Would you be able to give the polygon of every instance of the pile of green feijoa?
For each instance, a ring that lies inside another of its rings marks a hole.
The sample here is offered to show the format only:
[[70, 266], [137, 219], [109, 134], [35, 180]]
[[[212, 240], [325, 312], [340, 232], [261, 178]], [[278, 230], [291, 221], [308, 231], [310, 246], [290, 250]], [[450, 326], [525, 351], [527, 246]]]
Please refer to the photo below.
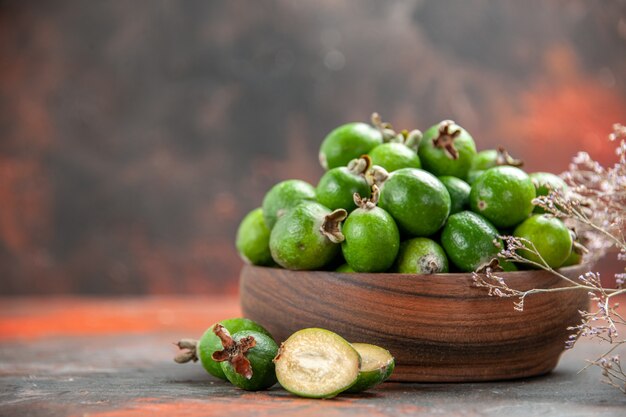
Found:
[[313, 398], [331, 398], [343, 392], [358, 393], [375, 387], [389, 378], [395, 368], [395, 360], [388, 350], [378, 346], [362, 343], [350, 343], [337, 334], [325, 329], [315, 328], [302, 329], [293, 334], [279, 346], [266, 329], [254, 321], [243, 318], [233, 318], [213, 324], [199, 340], [183, 339], [176, 344], [181, 349], [174, 359], [178, 364], [200, 360], [206, 371], [215, 377], [228, 381], [239, 388], [250, 391], [266, 390], [279, 382], [284, 389], [299, 396]]
[[[390, 124], [382, 122], [374, 113], [371, 124], [351, 123], [335, 128], [322, 142], [319, 158], [325, 172], [316, 186], [297, 180], [286, 180], [272, 187], [265, 196], [262, 207], [252, 211], [243, 220], [237, 233], [237, 247], [243, 260], [255, 265], [280, 267], [295, 270], [335, 270], [339, 272], [391, 272], [421, 274], [474, 271], [492, 262], [502, 247], [498, 236], [513, 235], [530, 242], [541, 256], [522, 250], [518, 254], [532, 262], [543, 263], [555, 268], [581, 262], [581, 255], [572, 249], [578, 246], [564, 223], [533, 204], [533, 200], [554, 190], [566, 191], [567, 184], [556, 175], [540, 172], [528, 174], [521, 169], [522, 162], [512, 157], [502, 148], [477, 151], [474, 140], [469, 132], [451, 120], [445, 120], [427, 129], [423, 134], [417, 129], [396, 133]], [[499, 262], [505, 271], [516, 270], [519, 265], [508, 262]], [[534, 266], [524, 262], [525, 269]]]

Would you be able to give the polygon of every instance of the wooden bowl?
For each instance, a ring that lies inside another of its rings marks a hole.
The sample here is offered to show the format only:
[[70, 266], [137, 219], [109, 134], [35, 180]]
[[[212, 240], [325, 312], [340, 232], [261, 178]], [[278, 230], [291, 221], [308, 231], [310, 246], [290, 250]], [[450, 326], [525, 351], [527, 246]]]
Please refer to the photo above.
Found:
[[[533, 295], [526, 298], [524, 312], [514, 311], [512, 298], [490, 297], [485, 289], [473, 286], [472, 274], [464, 273], [426, 275], [345, 273], [318, 271], [294, 271], [245, 265], [242, 269], [240, 283], [241, 304], [244, 316], [261, 323], [280, 341], [301, 328], [318, 327], [332, 330], [352, 342], [367, 342], [387, 348], [396, 357], [396, 369], [391, 379], [395, 381], [430, 382], [459, 382], [501, 380], [540, 375], [554, 370], [569, 333], [566, 328], [580, 322], [578, 311], [588, 309], [588, 297], [585, 290], [577, 290]], [[500, 274], [512, 288], [523, 290], [534, 288], [551, 288], [566, 285], [561, 279], [546, 271], [521, 271]], [[585, 266], [562, 268], [563, 275], [574, 278], [589, 269]]]

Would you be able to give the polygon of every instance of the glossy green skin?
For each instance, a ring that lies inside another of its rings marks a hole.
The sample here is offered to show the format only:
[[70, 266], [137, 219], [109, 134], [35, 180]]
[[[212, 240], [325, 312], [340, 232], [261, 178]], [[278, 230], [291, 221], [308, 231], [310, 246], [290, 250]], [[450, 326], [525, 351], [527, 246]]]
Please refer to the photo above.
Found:
[[380, 195], [379, 206], [389, 212], [403, 232], [411, 236], [428, 236], [434, 233], [443, 226], [450, 212], [451, 204], [450, 196], [445, 186], [433, 175], [423, 170], [410, 168], [405, 168], [393, 172], [382, 186]]
[[292, 180], [283, 181], [273, 186], [265, 196], [262, 205], [263, 214], [265, 223], [270, 230], [273, 228], [278, 218], [286, 214], [298, 205], [304, 201], [315, 201], [316, 198], [315, 189], [312, 185], [300, 180]]
[[467, 183], [471, 185], [476, 181], [476, 179], [480, 177], [485, 171], [483, 170], [479, 170], [475, 171], [471, 170], [468, 172], [467, 179]]
[[[513, 234], [514, 236], [524, 238], [532, 242], [538, 252], [548, 265], [552, 268], [559, 268], [567, 259], [571, 253], [573, 243], [569, 230], [561, 220], [545, 214], [537, 214], [527, 219], [516, 228]], [[525, 250], [520, 250], [518, 254], [533, 262], [542, 263], [538, 256]]]
[[469, 198], [471, 187], [468, 183], [456, 177], [450, 176], [443, 176], [438, 178], [444, 185], [450, 194], [451, 200], [451, 207], [450, 214], [454, 214], [461, 211], [469, 209]]
[[487, 170], [473, 183], [470, 195], [470, 206], [473, 211], [482, 215], [497, 227], [504, 228], [517, 225], [531, 214], [534, 208], [532, 201], [535, 197], [535, 188], [530, 178], [524, 171], [512, 166], [498, 166]]
[[458, 159], [452, 159], [445, 150], [437, 147], [432, 143], [438, 136], [439, 125], [435, 125], [428, 129], [424, 134], [419, 146], [418, 153], [423, 168], [437, 176], [454, 176], [462, 179], [466, 178], [471, 166], [476, 150], [474, 140], [466, 130], [461, 128], [461, 134], [455, 138], [454, 145], [458, 153]]
[[[536, 196], [548, 196], [551, 190], [558, 190], [562, 192], [566, 191], [568, 187], [565, 181], [558, 176], [551, 173], [543, 172], [537, 172], [529, 174], [529, 176], [536, 189]], [[534, 206], [534, 213], [545, 213], [546, 211], [542, 207]]]
[[337, 272], [348, 273], [352, 273], [356, 272], [355, 270], [346, 263], [339, 266], [335, 271]]
[[363, 175], [354, 175], [347, 167], [338, 167], [327, 171], [321, 178], [316, 189], [317, 201], [332, 210], [342, 208], [350, 212], [356, 208], [353, 197], [354, 193], [358, 193], [362, 198], [369, 198], [370, 194], [370, 187]]
[[229, 382], [242, 389], [250, 391], [255, 391], [267, 389], [276, 384], [277, 380], [273, 360], [278, 351], [278, 346], [272, 338], [262, 333], [249, 330], [245, 330], [230, 335], [236, 341], [248, 336], [252, 336], [256, 340], [256, 345], [248, 351], [245, 355], [250, 362], [252, 369], [252, 376], [250, 380], [236, 372], [234, 368], [228, 361], [220, 362], [221, 369]]
[[236, 247], [241, 258], [247, 263], [255, 265], [267, 266], [273, 264], [273, 262], [269, 248], [270, 229], [266, 226], [263, 216], [262, 208], [257, 208], [248, 213], [241, 222], [238, 229], [236, 239]]
[[321, 204], [314, 202], [307, 202], [300, 205], [278, 220], [270, 235], [270, 249], [274, 261], [284, 268], [295, 270], [310, 270], [319, 269], [333, 260], [340, 250], [340, 246], [330, 241], [320, 230], [325, 218], [331, 211]]
[[470, 171], [488, 170], [487, 169], [497, 166], [498, 151], [493, 149], [479, 151], [473, 158]]
[[[197, 349], [197, 354], [202, 365], [209, 374], [226, 381], [226, 377], [219, 363], [213, 360], [212, 356], [214, 352], [219, 351], [223, 349], [222, 343], [213, 331], [216, 322], [207, 329], [198, 342]], [[218, 322], [228, 330], [231, 335], [243, 331], [248, 330], [258, 332], [266, 335], [271, 338], [270, 334], [267, 330], [257, 323], [251, 320], [244, 318], [233, 318]]]
[[361, 371], [356, 382], [344, 392], [349, 393], [359, 393], [372, 388], [380, 384], [389, 378], [392, 374], [395, 368], [395, 358], [388, 365], [377, 370], [369, 371]]
[[578, 253], [576, 250], [572, 249], [571, 253], [567, 259], [565, 260], [561, 266], [562, 267], [577, 265], [581, 263], [583, 258], [582, 254]]
[[396, 258], [400, 244], [400, 238], [399, 231], [392, 217], [384, 210], [378, 207], [370, 209], [359, 208], [352, 212], [345, 221], [342, 229], [345, 239], [341, 246], [343, 256], [350, 267], [357, 272], [382, 272], [390, 268]]
[[449, 258], [457, 268], [464, 272], [471, 272], [476, 270], [480, 266], [497, 257], [499, 249], [494, 243], [494, 239], [499, 242], [497, 229], [485, 218], [475, 213], [468, 211], [464, 211], [450, 216], [443, 230], [441, 237], [442, 244]]
[[373, 165], [377, 165], [382, 167], [389, 172], [392, 172], [404, 168], [421, 168], [421, 162], [416, 152], [412, 149], [401, 143], [385, 143], [377, 146], [368, 153], [370, 157]]
[[432, 240], [427, 238], [414, 238], [401, 243], [399, 252], [394, 267], [394, 271], [399, 273], [416, 274], [447, 273], [449, 270], [447, 257], [443, 249], [439, 244]]
[[325, 170], [345, 166], [352, 160], [370, 152], [376, 146], [382, 143], [382, 135], [379, 130], [370, 125], [363, 123], [347, 123], [335, 129], [328, 134], [322, 143], [319, 154], [320, 163]]

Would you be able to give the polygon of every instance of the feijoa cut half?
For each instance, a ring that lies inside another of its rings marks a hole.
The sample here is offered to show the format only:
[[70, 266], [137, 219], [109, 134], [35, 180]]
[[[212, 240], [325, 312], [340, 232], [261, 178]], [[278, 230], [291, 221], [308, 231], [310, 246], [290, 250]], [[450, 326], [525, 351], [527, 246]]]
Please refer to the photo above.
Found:
[[375, 345], [364, 343], [352, 343], [353, 348], [358, 352], [361, 357], [361, 366], [357, 381], [354, 385], [349, 388], [346, 392], [354, 393], [358, 393], [372, 388], [388, 379], [391, 375], [395, 367], [395, 360], [388, 350]]
[[340, 336], [328, 330], [317, 328], [307, 328], [294, 333], [282, 344], [274, 361], [277, 379], [283, 388], [296, 395], [311, 398], [329, 398], [333, 397], [349, 388], [357, 382], [360, 370], [361, 360], [359, 353], [352, 345]]

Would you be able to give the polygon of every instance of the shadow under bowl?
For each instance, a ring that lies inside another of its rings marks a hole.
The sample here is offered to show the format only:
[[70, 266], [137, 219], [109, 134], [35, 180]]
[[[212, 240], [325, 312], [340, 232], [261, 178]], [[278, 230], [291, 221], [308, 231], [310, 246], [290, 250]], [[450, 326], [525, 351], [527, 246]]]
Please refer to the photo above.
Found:
[[[470, 273], [420, 275], [379, 273], [343, 273], [323, 271], [296, 271], [247, 265], [242, 268], [240, 279], [240, 297], [243, 315], [264, 325], [279, 342], [301, 328], [320, 327], [336, 332], [351, 342], [373, 343], [388, 349], [396, 359], [396, 368], [390, 380], [418, 382], [461, 382], [503, 380], [540, 375], [550, 372], [556, 365], [570, 333], [566, 328], [580, 322], [579, 310], [588, 309], [588, 297], [585, 290], [580, 290], [535, 294], [526, 298], [523, 311], [515, 311], [513, 303], [518, 299], [489, 296], [486, 289], [476, 287]], [[546, 271], [519, 271], [498, 274], [514, 289], [551, 288], [566, 286], [566, 281]], [[579, 265], [560, 269], [561, 274], [573, 279], [588, 270], [588, 266]]]

